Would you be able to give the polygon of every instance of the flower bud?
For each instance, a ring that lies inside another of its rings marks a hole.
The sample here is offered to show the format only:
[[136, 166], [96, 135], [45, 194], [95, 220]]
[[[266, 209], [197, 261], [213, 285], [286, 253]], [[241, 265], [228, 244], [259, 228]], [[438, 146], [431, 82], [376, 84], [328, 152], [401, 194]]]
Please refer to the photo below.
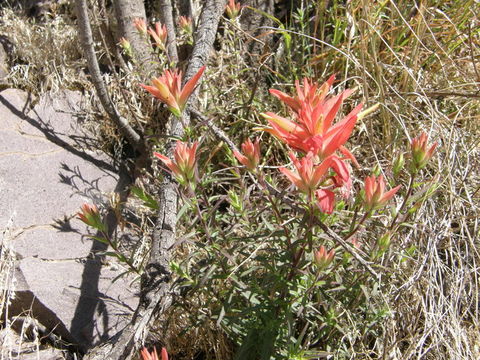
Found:
[[147, 34], [147, 26], [145, 20], [142, 18], [138, 18], [134, 19], [134, 25], [137, 30], [140, 34], [145, 35]]
[[133, 54], [131, 45], [129, 41], [123, 37], [122, 37], [119, 42], [120, 46], [124, 51], [127, 56], [131, 58], [132, 56], [133, 58]]
[[241, 145], [244, 155], [243, 155], [237, 151], [234, 151], [234, 155], [240, 163], [244, 165], [248, 170], [254, 172], [260, 161], [260, 149], [259, 138], [256, 139], [254, 144], [249, 138]]
[[412, 159], [412, 171], [415, 172], [425, 167], [428, 161], [430, 160], [437, 145], [437, 141], [428, 149], [428, 136], [423, 132], [421, 135], [413, 139], [411, 143]]
[[226, 8], [226, 12], [228, 17], [233, 20], [239, 16], [241, 8], [241, 4], [240, 3], [235, 1], [236, 0], [229, 0], [227, 5]]
[[78, 218], [86, 224], [100, 231], [106, 231], [106, 226], [103, 222], [100, 213], [98, 209], [95, 205], [90, 205], [85, 203], [81, 208], [81, 212], [77, 213]]
[[162, 161], [169, 169], [173, 174], [179, 183], [184, 186], [188, 186], [189, 185], [193, 187], [195, 185], [196, 163], [196, 151], [199, 144], [195, 141], [192, 146], [180, 141], [177, 141], [174, 153], [174, 159], [173, 161], [167, 156], [154, 152], [154, 155]]
[[318, 266], [319, 270], [323, 270], [327, 268], [333, 260], [335, 255], [335, 250], [333, 249], [329, 251], [326, 250], [325, 246], [322, 245], [319, 249], [319, 250], [314, 252], [314, 261], [317, 266]]
[[394, 159], [392, 169], [394, 177], [397, 177], [402, 169], [403, 169], [405, 162], [404, 155], [405, 154], [401, 153]]
[[364, 206], [366, 211], [371, 211], [384, 206], [395, 194], [401, 186], [400, 185], [386, 192], [385, 191], [385, 181], [381, 175], [377, 178], [374, 174], [370, 176], [365, 179], [365, 193]]
[[183, 32], [187, 34], [191, 34], [193, 32], [192, 23], [192, 19], [189, 17], [184, 16], [180, 16], [179, 21], [179, 25]]

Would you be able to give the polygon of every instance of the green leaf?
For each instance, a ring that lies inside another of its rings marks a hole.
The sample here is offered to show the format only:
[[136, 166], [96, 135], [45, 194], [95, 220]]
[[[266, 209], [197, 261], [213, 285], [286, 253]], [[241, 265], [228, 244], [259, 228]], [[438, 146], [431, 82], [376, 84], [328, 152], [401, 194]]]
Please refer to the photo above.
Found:
[[154, 210], [158, 210], [159, 208], [157, 201], [151, 196], [145, 192], [142, 188], [134, 186], [131, 188], [131, 192], [144, 202], [144, 205]]
[[110, 244], [108, 240], [103, 237], [95, 236], [91, 236], [91, 238], [100, 242], [108, 245]]

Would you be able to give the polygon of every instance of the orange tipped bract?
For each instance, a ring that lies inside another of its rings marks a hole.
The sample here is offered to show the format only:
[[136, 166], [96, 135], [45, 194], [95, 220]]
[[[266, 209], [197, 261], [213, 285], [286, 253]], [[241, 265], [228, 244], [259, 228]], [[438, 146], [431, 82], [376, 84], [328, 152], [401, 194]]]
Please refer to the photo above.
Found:
[[176, 69], [174, 70], [165, 70], [163, 74], [160, 77], [152, 79], [153, 86], [142, 84], [140, 84], [142, 87], [162, 102], [166, 104], [172, 113], [177, 116], [181, 116], [187, 104], [188, 99], [194, 90], [197, 83], [205, 70], [205, 65], [199, 69], [199, 71], [182, 87], [182, 72]]
[[155, 25], [155, 29], [151, 28], [148, 29], [148, 32], [153, 39], [154, 39], [156, 46], [163, 50], [167, 49], [166, 48], [167, 38], [168, 34], [166, 25], [162, 25], [159, 21]]
[[260, 149], [259, 138], [256, 139], [254, 144], [249, 138], [241, 145], [244, 155], [237, 151], [233, 152], [238, 161], [243, 165], [250, 171], [254, 171], [258, 165], [260, 161]]
[[432, 157], [436, 147], [437, 143], [435, 142], [432, 146], [428, 147], [428, 137], [426, 133], [422, 133], [422, 134], [412, 140], [411, 144], [412, 158], [413, 163], [412, 164], [414, 170], [419, 170], [425, 167], [428, 162]]
[[335, 255], [335, 250], [333, 249], [329, 251], [328, 252], [324, 245], [320, 246], [319, 250], [314, 252], [314, 261], [315, 263], [319, 268], [321, 270], [325, 269], [333, 260]]
[[197, 141], [190, 146], [186, 143], [179, 141], [177, 141], [174, 153], [174, 161], [168, 157], [157, 152], [153, 154], [162, 161], [169, 169], [173, 174], [179, 183], [185, 186], [188, 185], [194, 185], [195, 181], [196, 167], [196, 152], [198, 145]]
[[401, 185], [399, 185], [389, 191], [385, 192], [385, 182], [383, 176], [376, 177], [375, 175], [371, 175], [365, 179], [365, 193], [364, 206], [367, 211], [371, 211], [384, 206], [396, 193], [400, 189]]

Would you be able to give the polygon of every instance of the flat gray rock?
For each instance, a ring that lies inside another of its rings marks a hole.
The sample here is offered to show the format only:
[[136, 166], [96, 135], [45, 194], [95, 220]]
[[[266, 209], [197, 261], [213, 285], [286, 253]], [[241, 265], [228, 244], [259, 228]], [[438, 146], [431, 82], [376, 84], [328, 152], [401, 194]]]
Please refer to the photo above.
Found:
[[11, 310], [12, 315], [31, 308], [37, 321], [68, 341], [78, 344], [84, 349], [113, 335], [124, 326], [136, 304], [137, 298], [131, 285], [132, 276], [112, 282], [123, 270], [108, 257], [105, 261], [93, 253], [106, 250], [106, 246], [87, 237], [89, 229], [75, 217], [83, 203], [105, 204], [117, 185], [119, 180], [109, 158], [98, 152], [86, 150], [91, 140], [82, 125], [82, 120], [75, 116], [82, 107], [82, 97], [78, 92], [64, 91], [54, 95], [44, 95], [30, 112], [27, 94], [19, 90], [9, 89], [0, 93], [0, 193], [2, 205], [0, 209], [0, 232], [10, 222], [11, 245], [19, 258], [18, 268], [22, 281]]

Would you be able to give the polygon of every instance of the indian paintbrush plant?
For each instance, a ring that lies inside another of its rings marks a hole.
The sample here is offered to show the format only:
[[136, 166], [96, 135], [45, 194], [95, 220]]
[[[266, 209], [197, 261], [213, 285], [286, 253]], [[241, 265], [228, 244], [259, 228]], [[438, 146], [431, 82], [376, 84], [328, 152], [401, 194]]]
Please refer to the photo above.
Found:
[[[213, 155], [203, 156], [199, 139], [191, 139], [193, 131], [187, 131], [185, 138], [177, 141], [172, 159], [158, 151], [153, 154], [177, 180], [182, 201], [178, 220], [185, 225], [184, 239], [195, 240], [178, 246], [180, 255], [170, 263], [183, 296], [171, 310], [172, 314], [198, 309], [190, 318], [192, 328], [214, 324], [235, 346], [235, 359], [306, 359], [322, 355], [342, 353], [343, 341], [353, 342], [370, 337], [375, 338], [377, 325], [389, 316], [388, 309], [372, 304], [369, 299], [381, 295], [382, 284], [389, 276], [388, 264], [401, 258], [406, 250], [395, 244], [395, 238], [423, 200], [433, 193], [427, 189], [414, 193], [423, 184], [418, 182], [437, 145], [429, 145], [428, 136], [424, 133], [410, 142], [410, 156], [398, 155], [392, 166], [393, 179], [378, 166], [366, 174], [347, 143], [357, 123], [377, 109], [378, 104], [362, 111], [363, 104], [359, 104], [344, 116], [340, 115], [344, 101], [354, 93], [349, 89], [332, 96], [333, 77], [322, 84], [307, 78], [296, 82], [293, 96], [273, 88], [269, 92], [285, 105], [286, 115], [267, 111], [261, 114], [268, 124], [255, 129], [255, 140], [246, 139], [239, 149], [224, 149], [233, 166], [214, 172], [203, 160]], [[185, 110], [188, 99], [205, 71], [203, 66], [182, 88], [182, 71], [169, 68], [149, 85], [141, 85], [179, 118]], [[110, 237], [96, 207], [85, 205], [78, 217], [99, 232], [94, 238], [109, 244], [115, 253], [121, 250]], [[266, 133], [282, 142], [284, 163], [261, 154]], [[156, 33], [137, 20], [137, 29], [165, 42], [159, 24]], [[128, 256], [119, 254], [118, 258], [134, 271], [141, 272], [141, 267], [133, 268]], [[156, 204], [151, 196], [133, 191], [154, 209]], [[229, 17], [238, 17], [236, 3], [231, 0]], [[356, 173], [366, 177], [362, 185]], [[407, 185], [396, 183], [407, 178]]]

